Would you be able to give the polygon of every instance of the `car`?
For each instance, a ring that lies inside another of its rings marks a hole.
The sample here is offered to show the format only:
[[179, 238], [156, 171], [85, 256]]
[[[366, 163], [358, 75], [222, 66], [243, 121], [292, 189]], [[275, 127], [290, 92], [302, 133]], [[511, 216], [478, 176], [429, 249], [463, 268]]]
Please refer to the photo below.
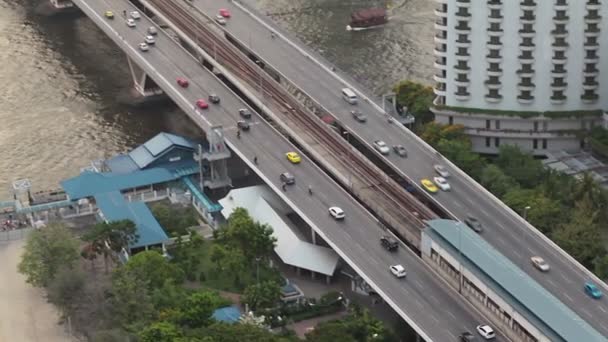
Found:
[[476, 336], [471, 333], [467, 331], [465, 332], [464, 332], [459, 336], [459, 340], [462, 342], [473, 342], [477, 341], [477, 340]]
[[362, 123], [367, 121], [367, 116], [364, 114], [357, 110], [353, 110], [352, 109], [351, 114], [355, 120]]
[[550, 267], [542, 257], [538, 256], [533, 256], [530, 258], [533, 265], [536, 268], [543, 272], [546, 272], [550, 270]]
[[250, 119], [252, 116], [252, 114], [250, 110], [246, 109], [239, 109], [238, 111], [240, 116], [246, 119]]
[[154, 36], [151, 35], [147, 35], [144, 40], [148, 45], [152, 45], [155, 44], [155, 40]]
[[188, 80], [187, 80], [183, 78], [177, 78], [177, 84], [182, 87], [185, 88], [186, 88], [190, 85], [189, 84]]
[[425, 189], [426, 190], [431, 193], [436, 193], [438, 192], [438, 188], [437, 187], [431, 180], [427, 179], [422, 179], [421, 182], [421, 184]]
[[393, 147], [393, 151], [398, 155], [401, 157], [406, 158], [408, 157], [407, 151], [404, 146], [400, 145], [394, 145]]
[[148, 34], [153, 35], [157, 35], [158, 32], [157, 31], [156, 27], [152, 26], [147, 29]]
[[595, 299], [599, 299], [602, 297], [602, 293], [594, 283], [590, 282], [586, 282], [584, 286], [585, 293], [591, 297]]
[[495, 333], [493, 329], [488, 325], [478, 325], [476, 328], [477, 332], [483, 337], [487, 340], [490, 339], [495, 338]]
[[218, 24], [222, 25], [226, 25], [227, 21], [223, 16], [219, 15], [218, 14], [215, 18], [215, 20]]
[[342, 220], [345, 218], [345, 214], [343, 210], [341, 208], [337, 207], [333, 206], [335, 207], [329, 207], [328, 209], [329, 213], [334, 219], [338, 220]]
[[136, 23], [134, 19], [130, 18], [126, 20], [126, 24], [127, 26], [132, 28], [136, 27]]
[[242, 130], [245, 131], [249, 131], [250, 129], [250, 124], [247, 122], [243, 120], [239, 120], [238, 122], [237, 120], [237, 127]]
[[142, 51], [148, 51], [149, 49], [149, 45], [144, 42], [143, 42], [139, 44], [139, 49]]
[[481, 222], [475, 217], [471, 215], [467, 215], [467, 216], [464, 221], [467, 226], [475, 231], [475, 232], [480, 233], [484, 230], [483, 229]]
[[114, 13], [111, 11], [105, 11], [104, 16], [109, 19], [114, 19]]
[[374, 148], [380, 153], [384, 155], [388, 155], [390, 151], [389, 147], [388, 147], [384, 141], [380, 140], [375, 140], [373, 143]]
[[222, 8], [218, 10], [219, 15], [220, 15], [225, 18], [230, 18], [231, 16], [231, 14], [229, 10], [224, 8]]
[[204, 100], [202, 99], [198, 99], [196, 102], [196, 106], [201, 109], [207, 109], [209, 107], [208, 103]]
[[297, 164], [301, 162], [301, 158], [299, 154], [296, 152], [290, 152], [286, 153], [286, 156], [289, 161], [294, 164]]
[[280, 179], [282, 183], [286, 184], [291, 185], [295, 184], [295, 177], [291, 174], [289, 172], [285, 172], [280, 175]]
[[441, 177], [434, 177], [433, 179], [435, 184], [442, 190], [445, 191], [449, 191], [451, 190], [451, 186], [450, 185], [445, 178]]
[[397, 241], [391, 237], [387, 235], [385, 235], [380, 238], [380, 242], [383, 248], [384, 247], [386, 250], [391, 251], [395, 251], [397, 250], [399, 245]]
[[407, 274], [404, 267], [401, 265], [391, 265], [389, 268], [391, 273], [398, 278], [402, 278], [406, 277]]
[[214, 94], [210, 94], [208, 98], [208, 100], [212, 103], [216, 104], [220, 103], [220, 97], [218, 95]]
[[130, 14], [130, 16], [132, 19], [139, 20], [141, 17], [140, 13], [137, 11], [131, 11]]
[[444, 178], [448, 178], [449, 176], [449, 172], [448, 172], [446, 167], [442, 165], [438, 164], [436, 164], [435, 166], [434, 164], [434, 169], [440, 176]]

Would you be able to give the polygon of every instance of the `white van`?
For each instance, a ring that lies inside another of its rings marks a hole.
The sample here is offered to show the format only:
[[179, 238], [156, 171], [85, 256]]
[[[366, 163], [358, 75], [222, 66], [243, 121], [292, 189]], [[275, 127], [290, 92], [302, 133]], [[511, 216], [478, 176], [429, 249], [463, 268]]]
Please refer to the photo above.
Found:
[[353, 105], [357, 104], [357, 96], [354, 92], [354, 91], [349, 88], [343, 88], [342, 91], [342, 96], [346, 102], [351, 103], [349, 104]]

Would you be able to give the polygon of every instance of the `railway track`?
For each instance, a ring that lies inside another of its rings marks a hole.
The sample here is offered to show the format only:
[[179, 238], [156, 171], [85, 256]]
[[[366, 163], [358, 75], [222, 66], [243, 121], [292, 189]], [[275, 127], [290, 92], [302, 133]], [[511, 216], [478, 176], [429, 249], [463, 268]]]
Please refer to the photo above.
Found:
[[278, 109], [285, 115], [298, 124], [300, 130], [304, 131], [315, 139], [318, 145], [336, 160], [340, 162], [345, 169], [350, 171], [359, 184], [359, 191], [370, 191], [374, 193], [375, 206], [379, 206], [393, 218], [387, 222], [397, 222], [413, 228], [416, 232], [424, 227], [424, 220], [438, 217], [432, 211], [406, 191], [403, 187], [389, 177], [324, 123], [305, 108], [273, 79], [264, 72], [252, 61], [223, 37], [215, 33], [212, 29], [189, 13], [187, 8], [173, 0], [148, 0], [174, 24], [182, 31], [223, 65], [223, 67], [254, 89], [259, 88], [269, 103]]

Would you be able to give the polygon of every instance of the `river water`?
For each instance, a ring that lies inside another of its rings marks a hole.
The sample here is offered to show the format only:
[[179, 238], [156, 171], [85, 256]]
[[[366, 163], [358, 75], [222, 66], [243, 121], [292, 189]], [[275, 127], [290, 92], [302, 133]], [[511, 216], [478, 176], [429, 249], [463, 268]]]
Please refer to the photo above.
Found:
[[[57, 17], [47, 17], [37, 14], [41, 0], [0, 0], [0, 200], [9, 196], [12, 181], [26, 177], [32, 181], [34, 190], [57, 188], [59, 180], [75, 175], [92, 161], [126, 151], [162, 131], [188, 135], [196, 135], [185, 114], [170, 104], [136, 108], [124, 104], [131, 83], [124, 54], [85, 16], [77, 15]], [[409, 78], [430, 83], [432, 72], [432, 46], [433, 2], [429, 0], [405, 0], [394, 10], [390, 22], [381, 29], [349, 33], [345, 29], [350, 14], [354, 9], [370, 6], [371, 1], [317, 0], [253, 0], [258, 8], [337, 65], [377, 93], [385, 92], [401, 79]]]

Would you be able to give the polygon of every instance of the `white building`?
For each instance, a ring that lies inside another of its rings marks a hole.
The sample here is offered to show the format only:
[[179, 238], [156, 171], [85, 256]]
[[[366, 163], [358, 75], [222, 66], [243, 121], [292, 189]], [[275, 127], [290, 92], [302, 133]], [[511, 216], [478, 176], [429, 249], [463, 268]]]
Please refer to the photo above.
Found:
[[433, 110], [439, 123], [464, 125], [471, 138], [475, 152], [495, 153], [501, 144], [515, 144], [536, 154], [543, 154], [547, 151], [563, 150], [578, 151], [584, 143], [579, 133], [603, 122], [602, 111], [608, 108], [608, 84], [600, 78], [608, 73], [608, 0], [434, 0], [438, 3], [436, 9], [435, 62], [436, 72], [434, 76], [436, 100]]

